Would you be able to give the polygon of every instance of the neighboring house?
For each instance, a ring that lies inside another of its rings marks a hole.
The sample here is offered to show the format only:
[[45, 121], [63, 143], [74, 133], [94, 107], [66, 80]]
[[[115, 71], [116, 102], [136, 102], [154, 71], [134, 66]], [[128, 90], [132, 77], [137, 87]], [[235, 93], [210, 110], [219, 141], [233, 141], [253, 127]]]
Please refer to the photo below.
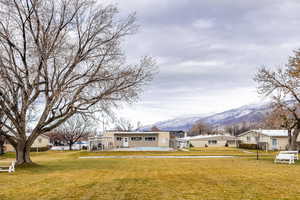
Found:
[[[77, 141], [79, 142], [75, 142], [72, 147], [72, 150], [87, 150], [88, 148], [88, 141]], [[59, 151], [69, 150], [71, 148], [67, 145], [60, 145], [58, 146], [52, 146], [50, 150]]]
[[180, 148], [181, 146], [181, 141], [180, 143], [177, 139], [186, 137], [188, 135], [186, 135], [187, 133], [183, 131], [169, 131], [170, 135], [170, 142], [169, 146], [172, 148]]
[[144, 147], [144, 149], [157, 148], [169, 148], [170, 146], [170, 133], [168, 132], [163, 132], [159, 131], [155, 132], [138, 132], [118, 131], [108, 131], [103, 134], [104, 135], [92, 137], [89, 138], [89, 149], [92, 150], [114, 149], [127, 148], [138, 148], [142, 150]]
[[[286, 130], [272, 130], [259, 129], [255, 130], [251, 130], [243, 133], [238, 136], [239, 141], [246, 144], [257, 144], [257, 140], [258, 138], [258, 143], [262, 149], [273, 150], [283, 150], [287, 149], [288, 145], [288, 131]], [[300, 135], [297, 140], [298, 141], [300, 142]]]
[[180, 145], [180, 148], [187, 148], [191, 146], [196, 147], [225, 147], [223, 146], [236, 147], [237, 145], [237, 138], [233, 136], [229, 135], [200, 135], [196, 136], [182, 138], [178, 138], [177, 141], [179, 141]]
[[[34, 142], [31, 147], [32, 148], [39, 148], [48, 147], [50, 144], [50, 138], [48, 136], [41, 134], [43, 135], [39, 135]], [[4, 145], [5, 151], [7, 152], [11, 152], [15, 151], [15, 150], [11, 144], [6, 140], [5, 144]]]
[[41, 134], [43, 135], [38, 136], [37, 138], [34, 142], [31, 147], [33, 148], [37, 148], [38, 146], [38, 148], [50, 146], [50, 138], [48, 136]]

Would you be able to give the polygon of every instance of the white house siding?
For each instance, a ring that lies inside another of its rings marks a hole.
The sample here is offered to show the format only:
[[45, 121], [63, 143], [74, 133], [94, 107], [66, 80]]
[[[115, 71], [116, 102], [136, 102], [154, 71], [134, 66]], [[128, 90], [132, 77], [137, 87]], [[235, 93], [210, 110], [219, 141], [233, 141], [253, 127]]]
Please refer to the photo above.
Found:
[[[204, 146], [213, 147], [224, 147], [226, 144], [227, 143], [229, 147], [235, 147], [236, 145], [236, 143], [234, 141], [235, 138], [231, 136], [211, 136], [204, 136], [201, 138], [197, 138], [197, 136], [189, 138], [189, 142], [195, 147], [206, 147]], [[208, 141], [214, 141], [218, 142], [214, 144], [214, 143]], [[232, 142], [229, 142], [230, 141]]]
[[195, 147], [205, 147], [205, 145], [209, 146], [210, 147], [224, 147], [227, 141], [221, 140], [223, 141], [218, 141], [218, 139], [216, 144], [209, 144], [208, 141], [198, 140], [190, 140], [190, 144], [192, 144], [194, 148]]
[[[115, 133], [114, 136], [114, 143], [116, 146], [117, 147], [123, 147], [123, 142], [124, 138], [128, 138], [128, 147], [158, 147], [159, 145], [159, 135], [157, 134], [137, 134]], [[147, 141], [146, 142], [145, 137], [153, 137], [157, 138], [153, 141]], [[138, 137], [142, 139], [138, 141], [136, 141], [131, 139], [131, 138], [135, 138]], [[117, 140], [118, 137], [122, 138], [122, 140]]]
[[169, 147], [170, 143], [170, 133], [168, 132], [159, 132], [158, 135], [158, 147]]
[[[50, 141], [49, 137], [44, 135], [39, 135], [41, 136], [38, 136], [34, 142], [31, 147], [34, 148], [39, 147], [37, 148], [48, 147], [50, 143]], [[7, 143], [3, 146], [5, 146], [5, 151], [8, 152], [14, 152], [15, 150], [11, 144], [9, 143]]]
[[[287, 148], [288, 144], [288, 137], [286, 133], [286, 136], [276, 136], [281, 134], [276, 134], [276, 131], [278, 131], [278, 130], [266, 130], [265, 132], [271, 135], [267, 135], [260, 133], [260, 131], [258, 131], [257, 132], [253, 130], [241, 134], [238, 138], [242, 143], [251, 144], [255, 144], [257, 143], [256, 138], [258, 134], [259, 136], [259, 142], [262, 143], [266, 143], [267, 145], [267, 149], [270, 150], [284, 150]], [[272, 143], [274, 138], [277, 142], [277, 145], [275, 146], [274, 147]], [[300, 135], [297, 140], [298, 141], [300, 141]], [[264, 134], [264, 130], [261, 130], [262, 133], [263, 132]], [[272, 134], [275, 135], [275, 136], [272, 136]], [[279, 130], [280, 131], [282, 131], [283, 130]]]
[[273, 137], [269, 138], [271, 139], [270, 143], [272, 146], [272, 139], [276, 139], [277, 141], [277, 146], [278, 150], [283, 150], [287, 149], [288, 145], [288, 138], [286, 137]]
[[38, 136], [37, 138], [32, 145], [33, 148], [37, 147], [39, 148], [43, 147], [47, 147], [50, 143], [50, 141], [49, 137], [42, 135]]
[[[115, 147], [123, 147], [123, 140], [126, 136], [128, 139], [128, 147], [169, 147], [170, 143], [170, 133], [168, 132], [119, 132], [109, 131], [105, 133], [104, 132], [104, 136], [108, 136], [112, 137], [113, 145]], [[145, 138], [148, 137], [155, 137], [155, 141], [146, 141]], [[137, 141], [130, 139], [133, 137], [140, 137], [143, 139]], [[122, 140], [117, 140], [118, 137], [122, 138]]]

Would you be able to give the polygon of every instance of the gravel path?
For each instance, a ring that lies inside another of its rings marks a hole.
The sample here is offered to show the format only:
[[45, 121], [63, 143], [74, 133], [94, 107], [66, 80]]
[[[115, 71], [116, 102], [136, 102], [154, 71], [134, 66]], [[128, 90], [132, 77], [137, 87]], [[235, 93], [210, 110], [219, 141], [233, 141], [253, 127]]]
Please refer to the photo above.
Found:
[[89, 156], [85, 157], [78, 157], [81, 159], [96, 159], [101, 158], [99, 159], [108, 158], [118, 158], [116, 159], [121, 158], [232, 158], [235, 156]]

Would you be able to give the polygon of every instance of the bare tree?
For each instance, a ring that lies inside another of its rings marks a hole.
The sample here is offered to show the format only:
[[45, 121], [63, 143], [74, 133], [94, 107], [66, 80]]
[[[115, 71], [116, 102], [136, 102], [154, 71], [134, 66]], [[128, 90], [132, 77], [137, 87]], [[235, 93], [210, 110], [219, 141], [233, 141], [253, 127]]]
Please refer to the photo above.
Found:
[[115, 127], [114, 129], [118, 131], [130, 131], [134, 130], [134, 126], [131, 121], [124, 118], [120, 118], [120, 119], [115, 120]]
[[93, 126], [89, 119], [83, 117], [79, 115], [74, 115], [59, 127], [56, 130], [57, 135], [60, 136], [61, 141], [63, 141], [68, 144], [69, 148], [69, 150], [72, 150], [72, 146], [77, 142], [82, 139], [87, 139], [87, 138], [93, 131]]
[[57, 132], [57, 130], [53, 130], [44, 134], [49, 137], [50, 141], [50, 143], [54, 145], [55, 146], [59, 146], [64, 145], [64, 142], [62, 138], [60, 133]]
[[[136, 99], [143, 86], [151, 80], [154, 64], [151, 58], [146, 57], [141, 59], [140, 63], [132, 66], [125, 64], [125, 57], [120, 47], [121, 42], [125, 36], [132, 34], [136, 31], [135, 16], [131, 15], [125, 19], [116, 19], [117, 8], [110, 5], [104, 7], [91, 0], [0, 0], [0, 106], [8, 120], [0, 123], [9, 133], [5, 134], [7, 140], [12, 144], [16, 151], [17, 164], [31, 163], [30, 154], [30, 148], [37, 137], [58, 127], [76, 113], [92, 113], [97, 108], [101, 111], [108, 107], [117, 105], [122, 101], [131, 102]], [[26, 135], [29, 125], [32, 131]]]
[[141, 129], [143, 126], [141, 121], [138, 121], [136, 124], [136, 129], [137, 131], [141, 130]]
[[[6, 134], [7, 134], [7, 130], [6, 132], [4, 128], [0, 123], [0, 155], [4, 154], [4, 145], [6, 141], [5, 133]], [[4, 111], [3, 113], [0, 109], [0, 121], [3, 123], [7, 122], [6, 121], [6, 117], [5, 119]]]
[[156, 126], [152, 126], [150, 130], [150, 131], [155, 132], [157, 132], [162, 131]]
[[271, 129], [277, 129], [288, 128], [290, 123], [287, 122], [291, 122], [288, 119], [289, 112], [288, 112], [280, 107], [280, 106], [278, 107], [275, 103], [274, 107], [275, 106], [265, 117], [262, 122], [261, 125], [262, 128]]
[[282, 120], [285, 124], [284, 126], [289, 129], [289, 149], [297, 150], [297, 138], [299, 134], [300, 130], [300, 117], [299, 113], [300, 95], [300, 69], [299, 65], [300, 61], [300, 51], [296, 51], [295, 56], [290, 58], [289, 63], [283, 68], [277, 70], [273, 70], [262, 68], [258, 71], [254, 79], [258, 84], [258, 93], [263, 95], [272, 97], [277, 108], [283, 111]]
[[200, 122], [195, 123], [192, 127], [188, 132], [188, 135], [193, 136], [197, 135], [201, 135], [214, 134], [215, 133], [211, 127], [207, 124], [203, 122], [199, 121]]

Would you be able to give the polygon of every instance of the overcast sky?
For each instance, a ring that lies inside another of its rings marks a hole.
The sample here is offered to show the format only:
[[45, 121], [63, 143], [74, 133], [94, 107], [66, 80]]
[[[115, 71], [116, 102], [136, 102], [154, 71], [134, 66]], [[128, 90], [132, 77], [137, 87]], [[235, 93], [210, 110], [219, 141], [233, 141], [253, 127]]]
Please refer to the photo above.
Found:
[[218, 112], [255, 102], [259, 102], [261, 98], [256, 94], [256, 86], [253, 81], [253, 77], [257, 69], [262, 66], [278, 67], [284, 65], [292, 51], [300, 47], [300, 0], [254, 0], [250, 1], [240, 0], [104, 0], [117, 5], [122, 16], [137, 11], [137, 22], [140, 26], [139, 32], [127, 39], [124, 48], [130, 62], [135, 62], [144, 55], [149, 55], [155, 58], [159, 69], [159, 73], [141, 97], [139, 102], [121, 111], [120, 115], [133, 121], [141, 121], [143, 125], [184, 115]]

